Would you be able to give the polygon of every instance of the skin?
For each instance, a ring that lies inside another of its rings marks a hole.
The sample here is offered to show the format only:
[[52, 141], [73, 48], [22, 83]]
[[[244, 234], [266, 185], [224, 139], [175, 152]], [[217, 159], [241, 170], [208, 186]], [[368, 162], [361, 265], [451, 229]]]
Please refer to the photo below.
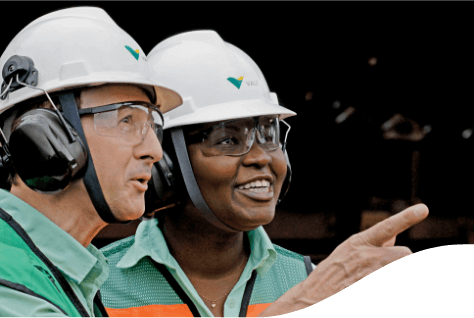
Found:
[[401, 246], [394, 246], [396, 236], [403, 231], [427, 218], [429, 212], [427, 206], [423, 204], [417, 204], [377, 224], [363, 232], [353, 235], [337, 247], [330, 256], [319, 264], [308, 277], [307, 279], [296, 285], [277, 300], [258, 316], [271, 316], [280, 315], [296, 311], [313, 305], [333, 295], [375, 271], [388, 264], [412, 253], [409, 248]]
[[[240, 278], [250, 253], [245, 237], [244, 232], [271, 221], [274, 215], [276, 203], [286, 171], [286, 163], [281, 150], [267, 153], [254, 143], [249, 153], [240, 157], [223, 156], [205, 157], [200, 150], [201, 143], [188, 145], [188, 152], [198, 184], [207, 203], [218, 218], [228, 226], [227, 231], [210, 224], [189, 201], [180, 212], [165, 216], [162, 224], [164, 234], [171, 252], [197, 290], [204, 302], [215, 316], [223, 316], [223, 308], [226, 298], [222, 296], [229, 292]], [[334, 294], [389, 263], [412, 253], [409, 248], [401, 246], [394, 246], [396, 235], [426, 218], [429, 210], [423, 203], [409, 208], [365, 231], [354, 235], [338, 246], [330, 256], [316, 267], [307, 279], [296, 285], [263, 311], [259, 316], [271, 316], [284, 314], [308, 307]], [[273, 187], [274, 197], [268, 201], [254, 200], [236, 190], [236, 186], [246, 182], [254, 177], [269, 173], [274, 179]], [[214, 300], [220, 297], [214, 309], [206, 298]], [[191, 135], [212, 125], [208, 124], [190, 132]]]
[[[246, 265], [250, 252], [244, 233], [272, 221], [275, 214], [275, 208], [287, 168], [285, 158], [280, 148], [268, 153], [255, 142], [249, 152], [241, 156], [204, 156], [201, 150], [201, 143], [195, 143], [188, 146], [189, 157], [201, 192], [209, 207], [222, 222], [227, 225], [227, 230], [217, 227], [206, 220], [189, 200], [179, 213], [174, 213], [164, 217], [163, 224], [163, 232], [171, 253], [176, 259], [199, 294], [203, 295], [202, 299], [215, 316], [223, 316], [223, 306], [226, 299], [223, 295], [230, 292], [239, 279]], [[263, 175], [271, 179], [271, 191], [273, 195], [263, 199], [245, 193], [250, 190], [242, 191], [236, 187]], [[214, 300], [221, 297], [216, 303], [216, 307], [212, 308], [209, 299]], [[191, 134], [206, 128], [209, 125], [203, 125]]]
[[[94, 126], [93, 116], [83, 116], [81, 120], [101, 187], [108, 203], [116, 218], [122, 221], [137, 219], [144, 213], [144, 192], [138, 183], [137, 178], [142, 178], [145, 185], [149, 178], [153, 163], [162, 158], [162, 150], [158, 140], [152, 130], [148, 131], [143, 141], [137, 144], [115, 137], [101, 136], [96, 133]], [[88, 246], [97, 233], [107, 225], [99, 216], [95, 210], [86, 190], [82, 179], [73, 182], [64, 190], [58, 194], [46, 195], [36, 192], [27, 187], [19, 177], [18, 182], [12, 186], [11, 193], [24, 201], [42, 213], [58, 226], [67, 232], [84, 246]], [[80, 108], [90, 108], [127, 101], [150, 101], [144, 91], [138, 87], [129, 85], [112, 85], [108, 86], [100, 86], [82, 90], [80, 96], [81, 103]]]

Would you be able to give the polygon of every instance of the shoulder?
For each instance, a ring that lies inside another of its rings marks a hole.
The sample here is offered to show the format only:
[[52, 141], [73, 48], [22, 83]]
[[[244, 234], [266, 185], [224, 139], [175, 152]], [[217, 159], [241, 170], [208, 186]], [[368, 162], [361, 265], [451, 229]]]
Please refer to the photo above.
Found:
[[36, 265], [38, 265], [34, 256], [26, 250], [0, 241], [0, 278], [11, 280], [11, 279], [16, 280], [23, 281], [25, 276], [28, 277], [35, 277], [39, 273]]
[[273, 243], [273, 246], [277, 255], [275, 262], [272, 267], [274, 270], [278, 271], [282, 270], [295, 275], [304, 279], [313, 268], [309, 257], [306, 257], [298, 253], [294, 252]]
[[273, 248], [274, 247], [276, 252], [280, 255], [282, 255], [293, 258], [303, 258], [303, 255], [300, 254], [289, 250], [276, 244], [273, 244]]
[[5, 242], [0, 238], [0, 262], [3, 263], [22, 263], [26, 260], [27, 261], [29, 260], [29, 256], [27, 251], [19, 247], [9, 244], [9, 242]]
[[59, 284], [54, 278], [50, 270], [33, 252], [0, 242], [0, 316], [48, 316], [60, 314], [66, 316], [66, 312], [73, 313], [74, 312]]
[[307, 278], [307, 271], [303, 255], [291, 251], [277, 245], [273, 244], [274, 249], [276, 253], [276, 258], [274, 262], [268, 270], [260, 275], [260, 272], [257, 276], [250, 304], [264, 304], [273, 302], [294, 286]]
[[33, 296], [27, 294], [23, 292], [19, 291], [0, 285], [0, 317], [34, 317], [45, 316], [49, 317], [56, 316], [67, 316], [64, 312], [56, 306], [46, 300]]
[[277, 254], [277, 259], [284, 260], [297, 263], [304, 262], [304, 256], [295, 252], [289, 250], [278, 245], [274, 244], [273, 245], [273, 246]]

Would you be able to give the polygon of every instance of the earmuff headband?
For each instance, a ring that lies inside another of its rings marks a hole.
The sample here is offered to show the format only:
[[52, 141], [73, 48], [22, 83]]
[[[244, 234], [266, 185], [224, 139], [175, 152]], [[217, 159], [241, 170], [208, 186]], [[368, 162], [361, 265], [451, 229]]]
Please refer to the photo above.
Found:
[[171, 128], [171, 136], [178, 161], [189, 196], [196, 208], [198, 208], [209, 222], [218, 227], [225, 230], [233, 229], [228, 226], [218, 219], [208, 206], [203, 197], [200, 190], [194, 175], [188, 154], [183, 132], [180, 127]]
[[67, 92], [59, 95], [59, 99], [63, 110], [63, 115], [74, 128], [80, 136], [83, 141], [87, 151], [88, 159], [86, 166], [86, 171], [83, 178], [86, 189], [97, 212], [103, 221], [110, 223], [130, 223], [128, 222], [121, 222], [116, 219], [106, 201], [101, 188], [95, 169], [88, 145], [79, 116], [75, 99], [73, 92]]

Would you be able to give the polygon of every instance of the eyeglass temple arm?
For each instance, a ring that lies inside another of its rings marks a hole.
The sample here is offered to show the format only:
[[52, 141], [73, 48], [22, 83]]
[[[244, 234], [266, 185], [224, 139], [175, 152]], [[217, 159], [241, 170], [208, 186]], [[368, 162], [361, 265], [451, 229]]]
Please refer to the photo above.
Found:
[[282, 144], [282, 151], [284, 152], [286, 148], [287, 142], [287, 137], [289, 132], [291, 128], [291, 126], [283, 120], [279, 121], [283, 123], [288, 127], [288, 131], [287, 129], [284, 140]]
[[26, 87], [38, 90], [43, 91], [52, 105], [59, 118], [65, 129], [68, 135], [70, 142], [74, 142], [76, 140], [72, 132], [69, 128], [70, 127], [66, 124], [65, 120], [60, 111], [59, 111], [47, 92], [47, 91], [41, 88], [29, 85], [19, 80], [19, 76], [20, 75], [16, 74], [16, 82]]

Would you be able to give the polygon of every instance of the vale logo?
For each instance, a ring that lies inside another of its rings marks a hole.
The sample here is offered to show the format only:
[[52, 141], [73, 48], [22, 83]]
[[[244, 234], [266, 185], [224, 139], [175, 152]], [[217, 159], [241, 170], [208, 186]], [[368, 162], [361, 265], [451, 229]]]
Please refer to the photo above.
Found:
[[139, 58], [139, 49], [134, 50], [129, 46], [125, 45], [125, 48], [133, 55], [136, 60], [140, 59]]
[[227, 80], [233, 84], [233, 85], [239, 89], [240, 89], [242, 82], [244, 77], [242, 76], [237, 79], [232, 77], [227, 78]]

